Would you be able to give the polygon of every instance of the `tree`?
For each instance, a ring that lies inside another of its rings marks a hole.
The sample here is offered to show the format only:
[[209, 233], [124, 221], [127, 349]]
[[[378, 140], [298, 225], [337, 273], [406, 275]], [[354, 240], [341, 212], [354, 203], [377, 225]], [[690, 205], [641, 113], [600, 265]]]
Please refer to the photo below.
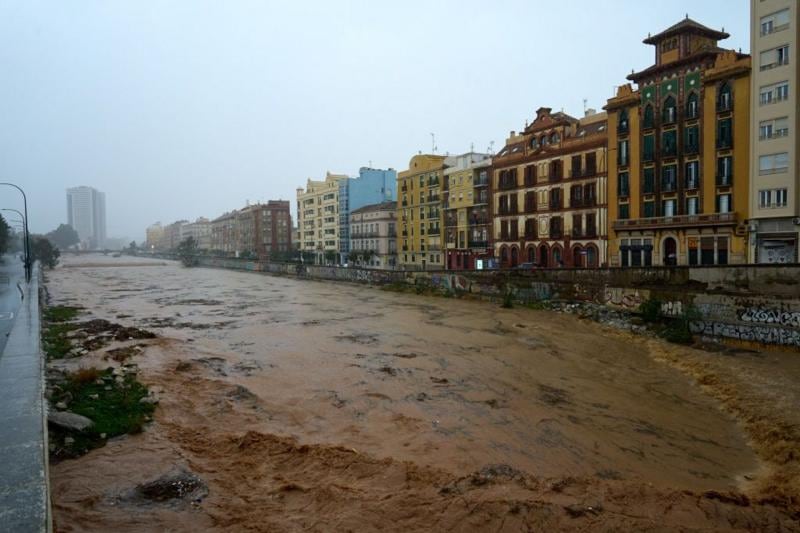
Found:
[[335, 251], [329, 250], [324, 252], [324, 257], [327, 263], [331, 264], [336, 262], [338, 255]]
[[80, 239], [75, 229], [71, 226], [67, 224], [60, 224], [57, 229], [47, 233], [45, 237], [55, 246], [60, 249], [66, 249], [80, 242]]
[[137, 253], [138, 249], [136, 241], [132, 241], [129, 245], [127, 250], [126, 251], [131, 254], [134, 255]]
[[8, 250], [10, 242], [10, 228], [5, 219], [0, 214], [0, 255], [5, 254]]
[[177, 253], [183, 265], [189, 267], [197, 266], [198, 262], [197, 254], [198, 244], [194, 238], [190, 236], [183, 240], [177, 247]]
[[59, 263], [60, 251], [44, 236], [38, 235], [31, 237], [31, 256], [34, 261], [40, 261], [42, 265], [52, 270]]

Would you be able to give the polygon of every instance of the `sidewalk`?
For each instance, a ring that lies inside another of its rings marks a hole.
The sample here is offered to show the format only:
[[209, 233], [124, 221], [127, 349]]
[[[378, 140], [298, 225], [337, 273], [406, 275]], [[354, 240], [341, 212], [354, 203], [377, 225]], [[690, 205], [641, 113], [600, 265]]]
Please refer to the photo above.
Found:
[[36, 266], [31, 284], [26, 287], [24, 300], [18, 310], [18, 314], [4, 350], [0, 358], [0, 466], [0, 531], [29, 532], [41, 532], [50, 530], [49, 498], [47, 468], [46, 411], [43, 395], [44, 390], [43, 359], [40, 348], [40, 323], [38, 293], [39, 270]]

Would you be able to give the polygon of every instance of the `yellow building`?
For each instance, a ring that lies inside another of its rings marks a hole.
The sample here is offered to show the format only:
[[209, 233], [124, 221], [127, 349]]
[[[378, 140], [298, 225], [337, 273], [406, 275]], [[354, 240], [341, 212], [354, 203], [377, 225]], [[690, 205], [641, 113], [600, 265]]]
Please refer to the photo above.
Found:
[[407, 270], [444, 269], [444, 254], [442, 250], [441, 228], [443, 227], [443, 174], [447, 157], [427, 154], [419, 154], [411, 158], [408, 169], [398, 173], [398, 188], [397, 227], [399, 248], [398, 253], [398, 268]]
[[340, 229], [339, 210], [339, 196], [340, 182], [348, 179], [347, 175], [338, 175], [328, 172], [324, 181], [317, 181], [308, 179], [305, 190], [301, 187], [297, 189], [297, 211], [299, 238], [299, 248], [301, 252], [313, 254], [315, 262], [319, 264], [337, 262], [339, 254], [339, 233]]
[[716, 43], [730, 35], [705, 27], [687, 18], [662, 32], [643, 41], [655, 47], [655, 65], [627, 77], [639, 87], [634, 91], [630, 84], [622, 85], [608, 103], [609, 156], [608, 173], [609, 258], [611, 266], [743, 264], [746, 260], [746, 236], [749, 200], [749, 178], [750, 56], [719, 48]]
[[446, 185], [444, 207], [445, 241], [446, 251], [445, 260], [446, 270], [463, 270], [479, 268], [483, 266], [479, 261], [489, 259], [493, 255], [490, 246], [491, 219], [489, 215], [491, 197], [489, 193], [491, 166], [492, 161], [488, 154], [471, 152], [451, 158], [444, 172]]

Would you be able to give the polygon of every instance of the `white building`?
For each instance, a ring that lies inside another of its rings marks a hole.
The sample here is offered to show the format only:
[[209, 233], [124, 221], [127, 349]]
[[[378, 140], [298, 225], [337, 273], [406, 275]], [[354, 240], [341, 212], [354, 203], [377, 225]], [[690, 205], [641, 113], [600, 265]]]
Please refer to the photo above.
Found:
[[91, 187], [80, 186], [67, 189], [67, 210], [68, 224], [77, 232], [81, 242], [81, 247], [91, 249], [104, 248], [106, 237], [106, 215], [105, 194]]

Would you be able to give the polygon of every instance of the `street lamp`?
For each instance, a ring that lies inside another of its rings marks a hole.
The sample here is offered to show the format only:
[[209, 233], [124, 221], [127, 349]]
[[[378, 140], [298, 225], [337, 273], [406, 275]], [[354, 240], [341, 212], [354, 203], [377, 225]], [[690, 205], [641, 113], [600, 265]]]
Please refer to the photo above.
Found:
[[24, 225], [26, 256], [25, 264], [26, 280], [29, 284], [31, 280], [32, 264], [30, 254], [30, 238], [28, 222], [27, 201], [26, 195], [23, 189], [12, 183], [4, 182], [0, 182], [0, 185], [4, 185], [16, 188], [22, 195], [24, 206]]
[[[30, 264], [30, 254], [29, 243], [27, 239], [24, 239], [23, 243], [24, 253], [25, 254], [26, 276], [30, 276], [27, 273], [27, 265]], [[2, 208], [0, 210], [5, 211], [13, 212], [18, 214], [21, 218], [21, 222], [23, 225], [23, 236], [27, 235], [26, 234], [26, 230], [27, 226], [25, 220], [26, 220], [23, 214], [19, 211], [15, 209], [7, 208]]]

